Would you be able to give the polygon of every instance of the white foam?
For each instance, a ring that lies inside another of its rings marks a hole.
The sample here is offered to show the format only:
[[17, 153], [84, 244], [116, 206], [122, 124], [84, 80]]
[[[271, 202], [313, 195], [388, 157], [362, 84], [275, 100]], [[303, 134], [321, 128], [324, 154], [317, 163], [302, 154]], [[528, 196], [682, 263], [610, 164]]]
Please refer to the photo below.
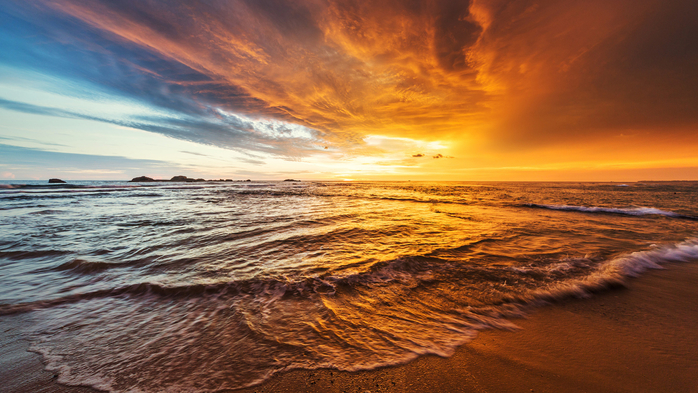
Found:
[[631, 215], [635, 216], [652, 215], [659, 215], [671, 217], [684, 217], [683, 215], [673, 212], [650, 207], [615, 208], [605, 207], [564, 205], [540, 204], [530, 204], [529, 206], [549, 209], [554, 210], [575, 211], [597, 213], [607, 213]]
[[661, 246], [650, 250], [634, 252], [614, 259], [603, 265], [600, 270], [609, 272], [617, 272], [622, 275], [634, 277], [649, 269], [662, 269], [661, 263], [670, 262], [685, 262], [698, 260], [698, 239], [693, 238], [677, 244], [669, 246]]
[[520, 302], [536, 305], [541, 301], [545, 302], [549, 300], [562, 299], [573, 297], [582, 298], [589, 297], [592, 292], [600, 290], [616, 285], [624, 285], [624, 277], [635, 277], [650, 269], [663, 269], [662, 264], [669, 262], [685, 262], [698, 261], [698, 238], [691, 238], [677, 244], [657, 247], [649, 250], [634, 252], [617, 257], [601, 264], [595, 272], [583, 278], [555, 284], [547, 288], [534, 291], [517, 299]]

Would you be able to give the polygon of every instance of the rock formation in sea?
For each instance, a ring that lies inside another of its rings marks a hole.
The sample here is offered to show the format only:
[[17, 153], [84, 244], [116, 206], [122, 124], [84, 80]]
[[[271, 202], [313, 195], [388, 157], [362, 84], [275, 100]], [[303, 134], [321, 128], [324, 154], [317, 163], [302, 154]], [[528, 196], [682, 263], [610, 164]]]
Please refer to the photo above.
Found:
[[149, 177], [144, 176], [140, 176], [132, 179], [131, 182], [153, 182], [158, 181]]
[[52, 178], [48, 180], [48, 183], [60, 183], [62, 184], [66, 183], [66, 182], [60, 179], [56, 178]]
[[141, 176], [133, 178], [130, 182], [205, 182], [206, 180], [202, 178], [195, 179], [193, 178], [189, 178], [183, 175], [175, 176], [168, 180], [164, 179], [155, 179], [145, 176]]

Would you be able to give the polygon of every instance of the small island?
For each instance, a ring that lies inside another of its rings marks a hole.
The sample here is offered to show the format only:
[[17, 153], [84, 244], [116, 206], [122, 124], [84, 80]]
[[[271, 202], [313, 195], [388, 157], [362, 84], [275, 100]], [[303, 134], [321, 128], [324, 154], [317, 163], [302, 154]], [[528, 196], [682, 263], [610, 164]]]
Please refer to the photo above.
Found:
[[301, 182], [301, 180], [291, 179], [285, 179], [284, 182]]
[[[130, 182], [152, 182], [159, 181], [145, 176], [139, 176], [141, 177], [136, 177], [131, 180]], [[158, 180], [161, 181], [165, 181], [163, 180]]]
[[236, 181], [251, 182], [251, 179], [243, 180], [222, 179], [218, 180], [208, 180], [201, 178], [190, 178], [186, 176], [182, 175], [178, 175], [168, 179], [154, 179], [146, 176], [142, 176], [136, 177], [130, 180], [130, 182], [217, 182], [231, 182]]
[[168, 180], [166, 179], [155, 179], [145, 176], [141, 176], [133, 178], [130, 182], [205, 182], [206, 180], [202, 178], [195, 179], [193, 178], [188, 178], [187, 176], [179, 175], [175, 176]]
[[56, 178], [52, 178], [48, 180], [48, 183], [55, 184], [66, 184], [66, 182], [60, 179]]

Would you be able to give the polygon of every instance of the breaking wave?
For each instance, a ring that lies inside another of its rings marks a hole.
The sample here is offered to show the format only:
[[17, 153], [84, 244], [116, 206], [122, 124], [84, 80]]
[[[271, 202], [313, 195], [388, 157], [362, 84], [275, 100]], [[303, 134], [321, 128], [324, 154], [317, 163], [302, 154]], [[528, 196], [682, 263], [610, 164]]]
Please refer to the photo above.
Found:
[[522, 205], [526, 207], [540, 208], [544, 209], [566, 211], [573, 211], [589, 213], [602, 213], [617, 214], [635, 216], [658, 215], [662, 216], [687, 219], [698, 220], [698, 217], [691, 216], [649, 207], [614, 208], [609, 207], [581, 206], [562, 205], [540, 204], [535, 204], [534, 203]]

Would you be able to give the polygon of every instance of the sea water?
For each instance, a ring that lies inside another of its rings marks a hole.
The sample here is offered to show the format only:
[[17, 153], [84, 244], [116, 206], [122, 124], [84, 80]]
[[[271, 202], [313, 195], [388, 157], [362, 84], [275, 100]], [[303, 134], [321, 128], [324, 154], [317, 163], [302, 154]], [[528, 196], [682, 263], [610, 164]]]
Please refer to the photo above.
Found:
[[546, 303], [622, 286], [626, 278], [670, 262], [698, 263], [698, 182], [591, 183], [334, 182], [221, 182], [187, 183], [72, 182], [61, 186], [32, 182], [4, 182], [0, 188], [0, 318], [26, 317], [24, 335], [63, 384], [91, 386], [110, 391], [182, 391], [238, 388], [261, 383], [275, 373], [296, 368], [362, 370], [403, 363], [423, 354], [448, 356], [482, 329], [514, 327], [512, 319]]

